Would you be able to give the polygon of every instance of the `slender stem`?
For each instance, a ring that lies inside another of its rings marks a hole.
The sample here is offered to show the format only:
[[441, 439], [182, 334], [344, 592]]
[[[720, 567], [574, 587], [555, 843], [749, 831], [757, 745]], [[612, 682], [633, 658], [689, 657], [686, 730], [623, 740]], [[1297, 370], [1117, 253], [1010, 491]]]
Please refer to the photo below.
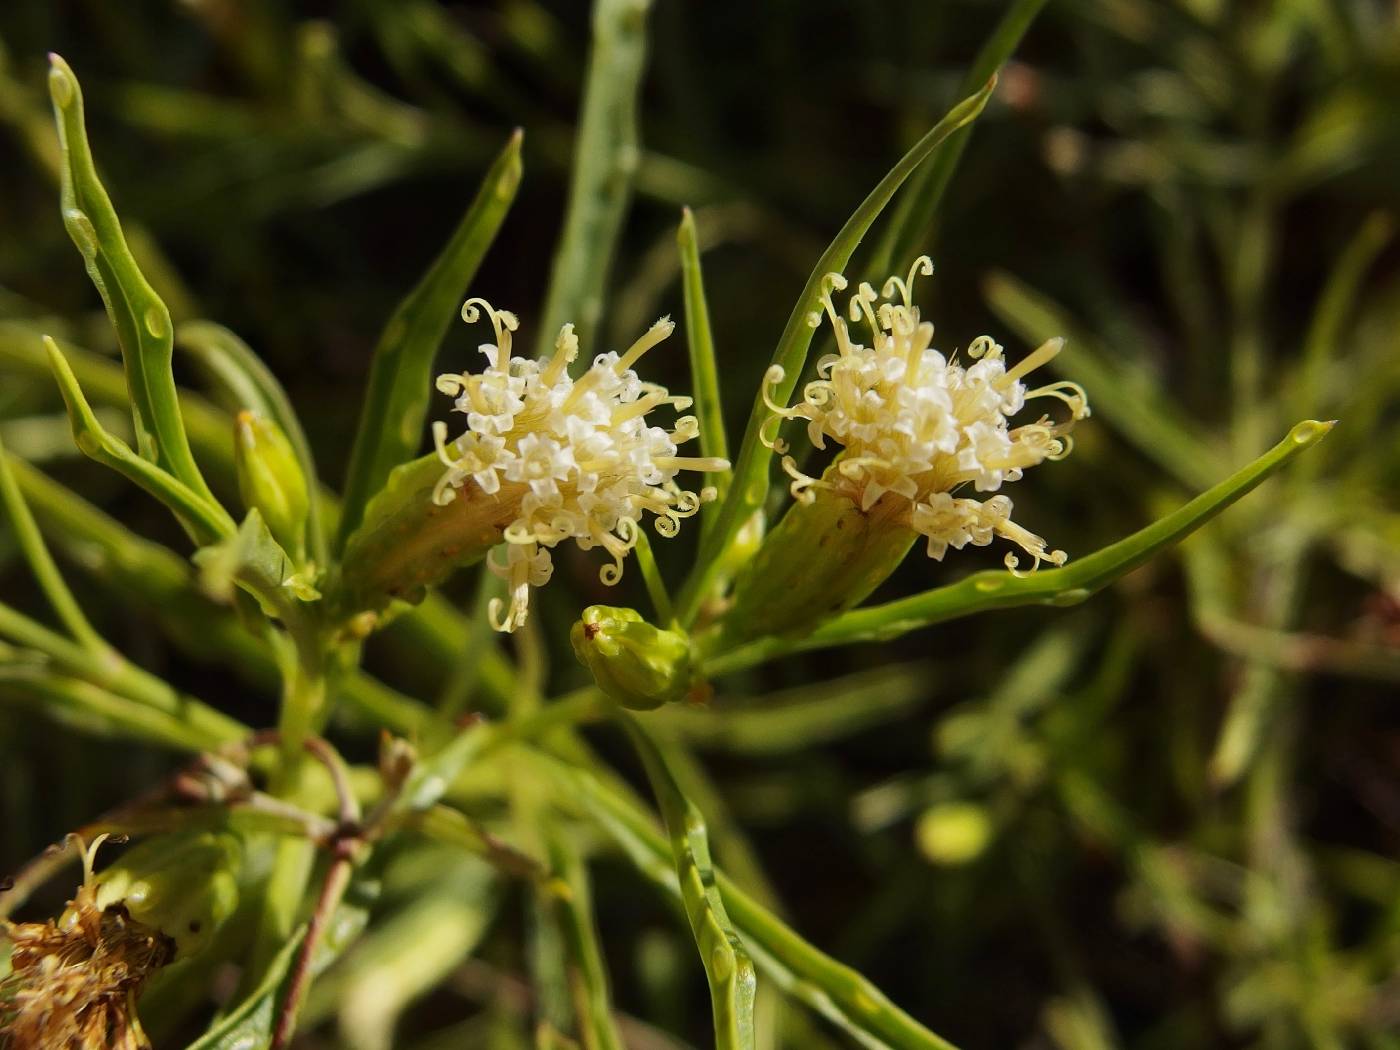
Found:
[[634, 550], [643, 579], [659, 623], [663, 626], [670, 627], [674, 624], [674, 615], [672, 602], [656, 561], [648, 538], [644, 531], [639, 528], [637, 534], [637, 543]]
[[26, 501], [20, 491], [9, 465], [9, 456], [0, 442], [0, 500], [4, 505], [17, 541], [41, 588], [66, 628], [83, 647], [95, 653], [104, 653], [111, 648], [92, 626], [65, 582], [45, 543]]
[[361, 808], [350, 781], [349, 770], [339, 752], [320, 736], [309, 736], [303, 742], [303, 748], [324, 765], [330, 774], [338, 802], [338, 814], [341, 824], [347, 827], [360, 824], [362, 815]]
[[311, 967], [315, 954], [328, 926], [348, 887], [354, 864], [349, 853], [336, 857], [329, 869], [290, 977], [286, 996], [282, 1004], [270, 1046], [272, 1050], [281, 1050], [288, 1045], [294, 1033], [299, 1012], [312, 978]]

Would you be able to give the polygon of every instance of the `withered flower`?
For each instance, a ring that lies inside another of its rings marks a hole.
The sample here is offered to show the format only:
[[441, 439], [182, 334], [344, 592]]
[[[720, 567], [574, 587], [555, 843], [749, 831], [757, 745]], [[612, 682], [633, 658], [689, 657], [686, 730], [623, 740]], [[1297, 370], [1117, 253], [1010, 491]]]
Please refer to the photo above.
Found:
[[0, 922], [0, 931], [12, 943], [11, 972], [0, 981], [0, 1045], [9, 1050], [149, 1050], [151, 1045], [136, 1014], [136, 1002], [147, 981], [165, 965], [200, 950], [237, 901], [235, 867], [241, 854], [236, 842], [226, 834], [203, 832], [162, 836], [139, 845], [100, 875], [94, 874], [94, 858], [107, 835], [82, 848], [83, 882], [59, 919], [32, 923]]

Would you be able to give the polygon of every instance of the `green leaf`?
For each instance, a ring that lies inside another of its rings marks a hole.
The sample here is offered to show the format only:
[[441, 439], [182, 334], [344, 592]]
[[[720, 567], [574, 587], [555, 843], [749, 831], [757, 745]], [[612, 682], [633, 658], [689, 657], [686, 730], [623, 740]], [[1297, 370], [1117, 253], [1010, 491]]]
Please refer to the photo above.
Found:
[[[973, 121], [981, 112], [996, 84], [992, 77], [979, 92], [954, 106], [880, 181], [844, 225], [818, 261], [796, 303], [772, 357], [772, 364], [783, 368], [783, 379], [772, 386], [771, 397], [780, 403], [786, 403], [798, 383], [815, 330], [808, 321], [811, 314], [821, 309], [821, 294], [827, 274], [844, 269], [860, 241], [906, 179], [954, 132]], [[695, 569], [679, 599], [678, 611], [682, 626], [692, 623], [733, 539], [767, 497], [770, 450], [762, 443], [760, 431], [770, 415], [762, 390], [755, 398], [732, 478], [732, 488], [721, 509], [714, 531], [702, 544]]]
[[11, 529], [40, 587], [62, 623], [79, 643], [95, 652], [105, 652], [109, 647], [92, 626], [65, 581], [51, 555], [11, 469], [9, 456], [0, 442], [0, 503], [5, 509]]
[[754, 1001], [756, 981], [753, 963], [731, 922], [715, 878], [704, 817], [684, 794], [664, 758], [635, 719], [619, 711], [619, 716], [642, 759], [663, 815], [683, 903], [710, 987], [716, 1050], [752, 1050], [754, 1043]]
[[521, 152], [522, 132], [516, 131], [493, 164], [476, 195], [446, 246], [416, 287], [400, 303], [382, 333], [372, 361], [369, 382], [352, 452], [336, 546], [338, 552], [361, 521], [367, 503], [385, 484], [392, 469], [417, 454], [433, 388], [431, 372], [435, 356], [462, 297], [490, 247], [514, 199], [522, 175]]
[[956, 583], [900, 600], [848, 612], [829, 619], [801, 639], [766, 638], [705, 661], [706, 674], [721, 674], [760, 663], [786, 653], [864, 642], [887, 641], [914, 630], [988, 610], [1036, 604], [1059, 606], [1076, 605], [1155, 555], [1185, 538], [1268, 478], [1296, 456], [1325, 437], [1335, 423], [1306, 420], [1295, 425], [1283, 441], [1257, 459], [1164, 518], [1102, 550], [1062, 567], [1019, 576], [1007, 571], [980, 571]]
[[[693, 213], [686, 207], [678, 232], [678, 245], [681, 265], [685, 320], [695, 411], [700, 426], [699, 439], [701, 455], [728, 459], [728, 446], [724, 426], [716, 354], [704, 286], [697, 234]], [[702, 510], [702, 526], [706, 534], [713, 527], [718, 506], [712, 503]], [[721, 500], [727, 495], [731, 480], [728, 471], [713, 476]]]
[[392, 1048], [398, 1021], [471, 958], [489, 931], [500, 904], [501, 881], [492, 867], [474, 856], [435, 853], [419, 849], [415, 860], [432, 871], [431, 878], [411, 882], [411, 891], [403, 907], [380, 915], [343, 961], [310, 988], [302, 1023], [308, 1028], [336, 1010], [341, 1033], [355, 1033], [354, 1047]]
[[[217, 479], [227, 480], [229, 490], [233, 490], [232, 424], [232, 420], [203, 398], [186, 390], [179, 392], [183, 420], [192, 445]], [[74, 374], [94, 403], [129, 411], [130, 397], [121, 366], [107, 358], [77, 346], [65, 339], [56, 339]], [[0, 366], [10, 373], [49, 378], [51, 371], [43, 333], [30, 325], [17, 322], [0, 321]]]
[[[69, 676], [124, 701], [130, 701], [169, 716], [139, 725], [140, 717], [133, 714], [132, 726], [137, 729], [155, 726], [183, 728], [189, 731], [188, 741], [199, 740], [201, 748], [245, 739], [249, 731], [236, 721], [192, 697], [179, 693], [159, 678], [130, 663], [112, 649], [98, 653], [81, 646], [0, 602], [0, 635], [45, 657], [45, 673], [60, 672], [58, 677]], [[120, 706], [103, 695], [81, 696], [71, 694], [58, 699], [75, 710], [88, 700], [92, 709], [110, 721], [120, 721]], [[9, 653], [5, 662], [21, 666], [33, 666], [31, 655]], [[30, 696], [37, 686], [30, 682]]]
[[61, 149], [61, 205], [64, 224], [83, 257], [90, 276], [103, 299], [118, 336], [126, 372], [141, 457], [161, 467], [203, 499], [213, 499], [192, 456], [181, 417], [172, 370], [172, 323], [168, 309], [141, 273], [127, 245], [112, 203], [97, 175], [85, 131], [82, 94], [76, 76], [60, 56], [50, 54], [49, 84]]
[[1367, 217], [1334, 264], [1315, 308], [1303, 345], [1302, 364], [1294, 378], [1292, 404], [1300, 414], [1317, 410], [1319, 399], [1325, 402], [1328, 385], [1328, 372], [1337, 354], [1345, 321], [1354, 308], [1364, 279], [1373, 262], [1395, 235], [1396, 221], [1389, 213], [1378, 212]]
[[288, 979], [289, 972], [306, 932], [303, 926], [283, 946], [272, 961], [258, 987], [230, 1013], [189, 1046], [186, 1050], [262, 1050], [269, 1045], [277, 1017], [277, 1007]]
[[651, 0], [600, 0], [593, 7], [591, 45], [581, 113], [579, 118], [569, 197], [563, 231], [553, 259], [550, 282], [537, 343], [537, 358], [552, 352], [559, 328], [566, 322], [574, 323], [582, 359], [587, 360], [602, 309], [603, 291], [625, 215], [640, 154], [637, 127], [637, 101], [646, 59], [646, 23]]
[[[955, 132], [926, 165], [913, 175], [901, 192], [899, 201], [867, 269], [871, 280], [883, 280], [888, 274], [907, 267], [920, 250], [971, 134], [970, 126]], [[971, 93], [997, 71], [1010, 57], [1045, 4], [1046, 0], [1016, 0], [1007, 9], [989, 39], [985, 42], [960, 86], [960, 94]]]
[[234, 412], [250, 409], [275, 422], [288, 439], [306, 480], [307, 510], [307, 529], [313, 561], [322, 566], [326, 565], [326, 543], [321, 520], [315, 463], [304, 430], [287, 394], [273, 373], [238, 335], [223, 326], [207, 321], [195, 321], [181, 325], [176, 331], [176, 344], [196, 360], [208, 376], [230, 395]]
[[295, 564], [272, 536], [258, 511], [254, 509], [249, 512], [235, 534], [218, 543], [196, 551], [192, 559], [200, 569], [202, 587], [209, 595], [222, 602], [232, 602], [235, 586], [242, 589], [257, 599], [266, 615], [280, 618], [290, 626], [298, 626], [302, 616], [297, 602], [312, 602], [321, 598], [312, 583], [297, 572]]
[[70, 367], [54, 341], [45, 336], [44, 343], [50, 365], [65, 402], [76, 444], [87, 456], [121, 473], [171, 509], [196, 541], [203, 544], [215, 542], [230, 535], [235, 531], [232, 519], [213, 498], [196, 492], [161, 467], [135, 454], [131, 448], [103, 428], [86, 400]]
[[579, 1029], [588, 1050], [624, 1050], [624, 1044], [615, 1026], [607, 972], [598, 941], [587, 871], [573, 844], [555, 822], [546, 820], [544, 824], [551, 869], [556, 873], [556, 882], [551, 884], [563, 942], [568, 953], [570, 968], [581, 986], [574, 996]]
[[943, 679], [936, 664], [912, 660], [744, 699], [719, 696], [706, 708], [682, 704], [669, 705], [648, 715], [648, 727], [678, 735], [694, 747], [750, 756], [769, 756], [790, 754], [818, 747], [908, 715], [938, 692], [936, 683]]
[[[919, 1024], [862, 975], [821, 952], [716, 870], [715, 884], [742, 939], [761, 970], [790, 994], [851, 1034], [863, 1046], [904, 1050], [950, 1050], [951, 1044]], [[528, 753], [538, 769], [556, 783], [561, 793], [577, 804], [614, 839], [640, 871], [672, 895], [681, 897], [681, 889], [668, 840], [658, 833], [651, 818], [587, 770], [536, 752]]]
[[[86, 681], [53, 673], [46, 664], [21, 660], [0, 659], [0, 697], [28, 703], [46, 716], [93, 734], [137, 740], [190, 752], [212, 751], [243, 738], [247, 731], [208, 708], [202, 720], [191, 719], [191, 711], [169, 711], [152, 707]], [[215, 728], [221, 720], [228, 729]]]

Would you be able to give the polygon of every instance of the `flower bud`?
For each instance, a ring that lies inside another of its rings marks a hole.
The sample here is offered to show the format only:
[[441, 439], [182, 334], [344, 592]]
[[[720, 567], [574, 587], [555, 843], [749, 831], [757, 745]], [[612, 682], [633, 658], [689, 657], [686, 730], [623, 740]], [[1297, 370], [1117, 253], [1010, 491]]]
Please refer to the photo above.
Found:
[[650, 710], [684, 698], [692, 690], [693, 678], [689, 640], [679, 632], [655, 628], [632, 609], [592, 605], [585, 610], [571, 631], [571, 641], [577, 657], [590, 671], [600, 689], [623, 706], [637, 710]]
[[240, 493], [246, 507], [260, 512], [271, 534], [293, 559], [300, 562], [305, 555], [305, 530], [308, 513], [307, 480], [291, 444], [282, 430], [274, 421], [245, 409], [237, 415], [235, 422], [235, 463]]
[[865, 510], [835, 488], [818, 488], [808, 498], [792, 504], [736, 579], [732, 603], [720, 621], [720, 630], [727, 641], [735, 644], [762, 636], [783, 634], [809, 627], [821, 618], [853, 607], [867, 597], [900, 564], [919, 534], [898, 520], [899, 505], [893, 497]]
[[132, 919], [165, 935], [175, 944], [177, 959], [183, 959], [203, 949], [219, 926], [235, 911], [238, 899], [237, 875], [241, 862], [241, 845], [228, 833], [205, 831], [176, 833], [143, 840], [95, 878], [95, 906], [101, 911], [120, 905]]

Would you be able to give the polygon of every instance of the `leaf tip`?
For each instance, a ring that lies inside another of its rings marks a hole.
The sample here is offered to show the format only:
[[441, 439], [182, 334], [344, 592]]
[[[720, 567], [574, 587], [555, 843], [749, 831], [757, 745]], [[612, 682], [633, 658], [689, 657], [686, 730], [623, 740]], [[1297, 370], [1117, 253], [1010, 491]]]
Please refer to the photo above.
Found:
[[1295, 444], [1306, 447], [1315, 444], [1324, 438], [1332, 429], [1338, 421], [1334, 419], [1329, 421], [1305, 420], [1298, 423], [1291, 429], [1289, 437]]
[[50, 65], [48, 78], [50, 95], [55, 105], [62, 110], [71, 106], [77, 94], [77, 83], [76, 78], [66, 61], [54, 51], [48, 54]]
[[55, 369], [62, 365], [66, 365], [66, 361], [56, 342], [50, 335], [45, 334], [40, 337], [50, 367]]

